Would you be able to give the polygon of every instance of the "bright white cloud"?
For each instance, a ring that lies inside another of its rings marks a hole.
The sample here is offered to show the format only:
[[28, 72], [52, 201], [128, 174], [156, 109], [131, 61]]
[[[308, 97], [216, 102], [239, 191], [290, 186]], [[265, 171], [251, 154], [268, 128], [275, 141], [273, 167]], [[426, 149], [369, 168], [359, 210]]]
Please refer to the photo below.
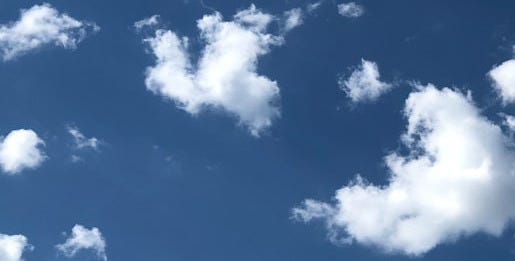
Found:
[[54, 45], [69, 49], [73, 49], [86, 37], [88, 33], [99, 30], [99, 26], [89, 22], [79, 21], [65, 14], [60, 13], [49, 4], [43, 4], [41, 5], [35, 5], [29, 9], [22, 9], [19, 20], [6, 24], [0, 25], [0, 57], [5, 61], [10, 60], [42, 47]]
[[12, 131], [5, 137], [0, 137], [0, 166], [5, 174], [16, 174], [25, 169], [33, 169], [39, 167], [46, 158], [44, 153], [40, 147], [44, 145], [44, 141], [38, 137], [38, 135], [32, 130], [21, 129]]
[[242, 10], [234, 16], [232, 21], [224, 21], [220, 13], [206, 15], [197, 21], [197, 26], [200, 31], [201, 39], [205, 42], [205, 46], [197, 64], [193, 65], [188, 52], [188, 38], [184, 37], [180, 38], [177, 34], [169, 30], [157, 30], [154, 37], [145, 39], [156, 58], [156, 64], [146, 70], [146, 85], [148, 90], [174, 101], [178, 107], [192, 114], [196, 114], [207, 108], [221, 109], [237, 117], [240, 123], [248, 128], [253, 135], [258, 136], [266, 128], [270, 126], [275, 118], [279, 117], [280, 113], [277, 103], [279, 99], [279, 88], [276, 82], [257, 73], [258, 58], [268, 53], [271, 47], [283, 44], [284, 40], [282, 36], [277, 36], [267, 33], [268, 24], [277, 19], [273, 16], [262, 12], [252, 4], [248, 9]]
[[354, 103], [363, 102], [372, 102], [378, 99], [383, 94], [390, 90], [393, 86], [392, 84], [380, 81], [380, 75], [377, 64], [374, 62], [362, 59], [362, 64], [355, 69], [347, 79], [342, 77], [337, 81], [340, 87]]
[[299, 8], [295, 8], [285, 12], [284, 15], [285, 19], [283, 31], [289, 31], [299, 26], [303, 23], [303, 13], [301, 9]]
[[77, 127], [73, 126], [69, 126], [68, 128], [67, 126], [68, 133], [72, 136], [74, 143], [75, 147], [78, 149], [84, 149], [88, 148], [92, 149], [97, 150], [99, 145], [100, 145], [100, 141], [95, 137], [87, 138]]
[[354, 18], [362, 16], [365, 12], [365, 11], [364, 7], [354, 2], [350, 2], [348, 3], [342, 3], [337, 6], [339, 14], [345, 17]]
[[303, 206], [293, 209], [294, 218], [307, 222], [316, 218], [325, 221], [331, 239], [336, 242], [356, 242], [367, 245], [373, 245], [389, 252], [399, 252], [410, 255], [420, 255], [443, 243], [455, 241], [461, 237], [481, 232], [498, 237], [515, 217], [515, 179], [515, 155], [513, 149], [513, 142], [509, 140], [499, 127], [482, 116], [472, 102], [470, 96], [446, 88], [439, 90], [430, 84], [410, 94], [406, 102], [405, 113], [408, 122], [406, 131], [402, 138], [410, 154], [391, 153], [384, 158], [390, 174], [387, 185], [381, 186], [370, 184], [359, 177], [336, 192], [335, 202], [330, 204], [312, 200], [306, 200]]
[[493, 85], [504, 104], [511, 103], [515, 101], [515, 59], [511, 59], [495, 67], [488, 73], [489, 77], [493, 80]]
[[137, 31], [141, 31], [144, 27], [150, 27], [155, 26], [159, 24], [159, 15], [153, 15], [153, 16], [143, 19], [134, 23], [134, 26]]
[[22, 235], [10, 235], [0, 234], [0, 260], [5, 261], [23, 261], [22, 256], [24, 251], [32, 249], [31, 245], [29, 245], [26, 237]]
[[79, 251], [84, 250], [90, 250], [94, 251], [99, 259], [103, 260], [107, 260], [106, 249], [106, 242], [99, 229], [95, 227], [88, 229], [80, 225], [75, 225], [72, 229], [72, 233], [63, 244], [56, 245], [57, 250], [61, 253], [68, 257], [74, 257]]

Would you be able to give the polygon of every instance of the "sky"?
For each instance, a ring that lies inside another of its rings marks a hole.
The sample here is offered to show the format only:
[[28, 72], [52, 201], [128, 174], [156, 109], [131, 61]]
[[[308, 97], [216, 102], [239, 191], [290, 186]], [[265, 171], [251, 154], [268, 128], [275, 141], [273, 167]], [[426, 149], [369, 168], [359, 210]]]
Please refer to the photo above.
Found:
[[172, 0], [90, 1], [67, 0], [5, 0], [0, 3], [0, 237], [0, 261], [121, 260], [299, 261], [318, 260], [514, 260], [515, 254], [515, 21], [513, 1], [380, 1], [290, 0], [272, 1]]

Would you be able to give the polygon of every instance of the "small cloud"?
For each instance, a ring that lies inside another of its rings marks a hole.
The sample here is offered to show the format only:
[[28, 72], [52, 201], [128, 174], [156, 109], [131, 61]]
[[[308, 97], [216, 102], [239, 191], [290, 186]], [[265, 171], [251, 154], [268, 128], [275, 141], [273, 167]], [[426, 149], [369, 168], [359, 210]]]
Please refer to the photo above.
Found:
[[323, 0], [320, 1], [308, 4], [306, 8], [309, 13], [311, 13], [319, 9], [323, 2]]
[[393, 84], [380, 81], [380, 75], [377, 64], [375, 62], [362, 59], [361, 65], [356, 68], [348, 78], [341, 77], [337, 80], [340, 87], [354, 103], [365, 102], [371, 102], [375, 101], [383, 94], [393, 88]]
[[489, 78], [493, 81], [493, 86], [497, 92], [502, 101], [504, 105], [515, 102], [515, 58], [510, 60], [506, 61], [499, 65], [494, 67], [488, 74]]
[[0, 25], [0, 57], [5, 61], [12, 60], [22, 55], [46, 46], [59, 46], [68, 49], [75, 49], [80, 42], [90, 33], [99, 31], [101, 29], [94, 23], [78, 20], [65, 14], [60, 13], [49, 4], [45, 4], [39, 5], [35, 5], [29, 9], [21, 9], [19, 20]]
[[71, 161], [74, 163], [81, 162], [83, 160], [80, 156], [76, 155], [72, 155], [71, 157]]
[[303, 13], [301, 9], [299, 8], [296, 8], [289, 10], [284, 13], [284, 23], [283, 30], [286, 32], [291, 30], [299, 26], [303, 23]]
[[504, 118], [504, 125], [510, 129], [510, 131], [515, 132], [515, 117], [511, 115], [503, 114], [502, 115]]
[[158, 15], [153, 15], [153, 16], [137, 21], [134, 24], [134, 29], [135, 27], [136, 31], [141, 31], [143, 28], [147, 27], [151, 27], [155, 26], [159, 24], [159, 20], [160, 16]]
[[81, 225], [75, 225], [72, 229], [72, 233], [66, 240], [63, 244], [56, 245], [57, 251], [67, 257], [71, 258], [75, 256], [79, 251], [84, 250], [91, 250], [95, 252], [98, 259], [106, 261], [107, 260], [106, 249], [106, 242], [99, 229], [95, 227], [88, 229]]
[[26, 169], [34, 169], [40, 166], [46, 158], [45, 153], [41, 150], [41, 146], [44, 146], [44, 141], [32, 130], [21, 129], [12, 131], [5, 137], [0, 137], [0, 166], [5, 174], [16, 174]]
[[88, 149], [98, 150], [98, 148], [100, 144], [100, 140], [95, 137], [88, 138], [82, 133], [80, 131], [77, 127], [73, 126], [68, 126], [67, 129], [68, 133], [72, 136], [74, 143], [75, 148], [80, 150], [84, 149]]
[[5, 261], [23, 261], [22, 255], [26, 251], [30, 251], [34, 248], [29, 244], [28, 245], [28, 240], [25, 236], [21, 235], [10, 235], [0, 234], [0, 260]]
[[365, 10], [363, 6], [358, 4], [354, 2], [350, 2], [348, 3], [342, 3], [337, 6], [339, 14], [345, 17], [352, 18], [356, 18], [362, 16], [365, 12]]

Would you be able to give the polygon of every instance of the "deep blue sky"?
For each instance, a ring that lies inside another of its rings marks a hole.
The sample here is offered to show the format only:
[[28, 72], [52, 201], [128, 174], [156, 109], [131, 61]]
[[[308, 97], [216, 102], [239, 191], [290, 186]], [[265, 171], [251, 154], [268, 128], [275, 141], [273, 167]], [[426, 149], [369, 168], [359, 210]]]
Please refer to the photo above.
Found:
[[[290, 210], [306, 198], [326, 200], [358, 173], [377, 184], [387, 182], [382, 157], [389, 151], [397, 149], [405, 123], [401, 111], [410, 88], [404, 83], [375, 103], [352, 107], [336, 82], [337, 75], [358, 64], [361, 58], [374, 60], [379, 64], [383, 79], [391, 81], [415, 80], [472, 90], [475, 99], [486, 114], [494, 115], [499, 107], [485, 75], [493, 66], [512, 57], [512, 46], [515, 42], [515, 3], [511, 1], [360, 1], [366, 8], [366, 14], [358, 19], [347, 19], [337, 14], [335, 2], [326, 1], [317, 12], [306, 16], [304, 24], [287, 35], [285, 45], [275, 48], [260, 60], [259, 72], [277, 81], [281, 90], [281, 116], [263, 136], [257, 139], [235, 124], [235, 119], [222, 112], [209, 112], [193, 117], [145, 89], [144, 70], [154, 62], [131, 25], [136, 21], [158, 13], [168, 28], [191, 38], [193, 48], [199, 48], [196, 20], [211, 11], [204, 8], [195, 0], [141, 0], [119, 1], [91, 0], [48, 0], [55, 8], [79, 19], [93, 21], [101, 27], [101, 31], [85, 39], [76, 50], [47, 48], [12, 61], [0, 63], [0, 133], [4, 135], [13, 129], [32, 128], [46, 141], [45, 150], [49, 158], [40, 168], [15, 176], [0, 175], [0, 232], [8, 234], [23, 233], [36, 248], [24, 255], [27, 260], [60, 260], [53, 246], [63, 241], [62, 231], [68, 231], [75, 224], [99, 227], [107, 240], [109, 260], [208, 260], [212, 261], [403, 260], [404, 256], [387, 254], [356, 244], [338, 247], [327, 241], [323, 224], [307, 225], [290, 220]], [[511, 229], [498, 239], [480, 234], [434, 249], [419, 260], [513, 260], [515, 256], [515, 240]], [[239, 1], [205, 0], [206, 4], [215, 8], [227, 18], [252, 4], [270, 13], [277, 14], [294, 7], [303, 7], [309, 2], [297, 0], [273, 1]], [[83, 154], [84, 161], [74, 164], [70, 159], [71, 139], [64, 128], [69, 124], [76, 124], [86, 135], [98, 137], [104, 141], [99, 153], [87, 152]], [[41, 1], [3, 0], [0, 4], [0, 23], [17, 20], [20, 8], [28, 8]], [[81, 255], [74, 260], [93, 260], [91, 255]], [[503, 111], [515, 113], [513, 106]]]

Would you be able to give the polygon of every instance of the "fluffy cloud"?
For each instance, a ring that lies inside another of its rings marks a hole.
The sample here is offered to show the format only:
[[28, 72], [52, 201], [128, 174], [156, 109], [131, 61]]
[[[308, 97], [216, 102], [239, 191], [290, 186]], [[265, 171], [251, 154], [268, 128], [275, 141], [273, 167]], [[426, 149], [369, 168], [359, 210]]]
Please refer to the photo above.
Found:
[[106, 251], [106, 242], [99, 229], [95, 227], [88, 229], [80, 225], [75, 225], [72, 229], [72, 233], [66, 241], [62, 244], [57, 245], [56, 247], [59, 252], [63, 254], [67, 257], [74, 257], [79, 251], [84, 250], [93, 250], [96, 254], [99, 259], [103, 260], [107, 260]]
[[26, 237], [22, 235], [10, 235], [0, 234], [0, 260], [5, 261], [23, 261], [22, 256], [24, 251], [32, 248], [28, 243], [28, 241]]
[[77, 127], [73, 126], [68, 126], [67, 131], [68, 129], [68, 133], [72, 136], [74, 143], [75, 147], [78, 149], [84, 149], [88, 148], [92, 149], [97, 150], [100, 143], [100, 141], [95, 137], [87, 138]]
[[362, 16], [365, 12], [365, 11], [364, 7], [354, 2], [350, 2], [348, 3], [342, 3], [337, 6], [339, 14], [345, 17], [354, 18]]
[[337, 191], [334, 203], [325, 203], [314, 200], [306, 200], [303, 205], [292, 210], [294, 217], [305, 222], [315, 219], [321, 219], [326, 223], [330, 238], [336, 242], [356, 242], [367, 245], [373, 245], [390, 252], [399, 252], [410, 255], [420, 255], [430, 250], [439, 244], [456, 240], [461, 237], [480, 232], [498, 237], [515, 217], [515, 174], [515, 155], [513, 149], [513, 142], [509, 140], [499, 127], [482, 116], [471, 100], [470, 96], [447, 88], [440, 90], [429, 84], [410, 94], [406, 102], [405, 113], [408, 122], [407, 129], [402, 138], [410, 154], [391, 153], [384, 158], [390, 174], [387, 185], [379, 186], [367, 183], [360, 177]]
[[515, 59], [511, 59], [495, 67], [488, 73], [489, 77], [493, 80], [493, 85], [504, 104], [511, 103], [515, 101]]
[[347, 78], [339, 77], [338, 82], [340, 87], [354, 103], [363, 102], [371, 102], [377, 100], [381, 95], [390, 90], [393, 86], [392, 84], [383, 82], [380, 79], [380, 75], [377, 64], [374, 62], [362, 59], [362, 64], [352, 72], [352, 74]]
[[[224, 21], [220, 13], [206, 15], [197, 21], [197, 26], [205, 46], [197, 63], [193, 65], [188, 52], [188, 38], [179, 36], [172, 31], [160, 29], [156, 31], [154, 36], [144, 40], [148, 45], [156, 58], [156, 64], [148, 68], [146, 72], [146, 86], [148, 90], [174, 101], [178, 107], [192, 114], [196, 114], [207, 108], [221, 109], [237, 117], [240, 123], [248, 128], [253, 135], [257, 136], [266, 128], [270, 126], [275, 118], [279, 117], [280, 113], [277, 103], [279, 99], [279, 88], [276, 82], [257, 73], [258, 58], [268, 53], [271, 47], [283, 44], [284, 40], [282, 35], [272, 35], [266, 31], [271, 22], [278, 19], [271, 15], [263, 12], [252, 5], [247, 9], [238, 12], [231, 21]], [[296, 25], [295, 10], [291, 16], [290, 26]]]
[[89, 32], [98, 31], [99, 27], [92, 23], [77, 20], [65, 14], [60, 13], [49, 4], [43, 4], [41, 5], [35, 5], [29, 9], [22, 9], [19, 20], [6, 24], [0, 26], [0, 56], [4, 61], [11, 60], [17, 57], [42, 47], [52, 45], [70, 49], [76, 48], [77, 44], [83, 40]]
[[46, 158], [45, 154], [40, 148], [44, 143], [33, 130], [20, 129], [12, 131], [5, 137], [0, 137], [0, 166], [5, 173], [10, 174], [15, 174], [20, 172], [25, 169], [33, 169], [38, 167]]

